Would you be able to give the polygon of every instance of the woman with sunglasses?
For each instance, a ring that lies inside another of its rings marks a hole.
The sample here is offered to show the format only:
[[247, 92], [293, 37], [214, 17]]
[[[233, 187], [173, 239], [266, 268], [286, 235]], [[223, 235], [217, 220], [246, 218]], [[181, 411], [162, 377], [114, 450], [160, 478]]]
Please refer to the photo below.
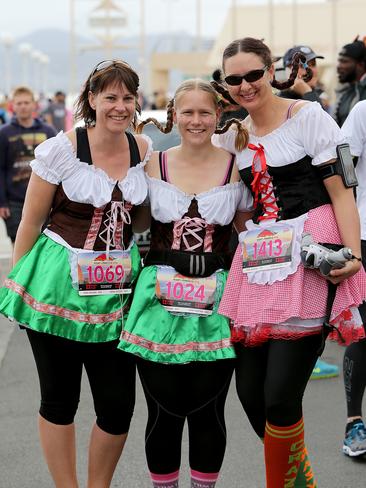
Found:
[[[170, 132], [175, 122], [181, 137], [181, 144], [164, 152], [154, 153], [147, 166], [147, 177], [152, 218], [151, 231], [151, 246], [137, 284], [134, 299], [121, 337], [120, 348], [139, 357], [137, 364], [148, 406], [145, 449], [153, 486], [157, 488], [178, 488], [182, 433], [186, 419], [189, 427], [189, 455], [192, 488], [213, 488], [218, 477], [226, 446], [224, 406], [233, 370], [234, 351], [230, 341], [229, 321], [216, 313], [231, 260], [229, 244], [234, 217], [252, 206], [252, 197], [241, 183], [233, 154], [212, 145], [211, 137], [215, 131], [226, 131], [231, 123], [221, 129], [217, 128], [220, 110], [217, 94], [210, 84], [201, 80], [187, 80], [177, 88], [174, 98], [168, 104], [167, 123], [165, 128], [154, 119], [147, 119], [165, 133]], [[245, 146], [247, 132], [239, 126], [234, 142], [239, 149]]]
[[[113, 473], [125, 443], [134, 406], [135, 390], [135, 362], [133, 356], [117, 350], [117, 341], [123, 327], [125, 308], [130, 300], [133, 284], [139, 272], [140, 260], [137, 247], [132, 240], [132, 225], [136, 220], [136, 206], [141, 204], [147, 196], [147, 187], [143, 169], [152, 150], [150, 139], [143, 136], [133, 136], [126, 130], [135, 125], [139, 79], [134, 70], [122, 61], [105, 61], [98, 64], [88, 77], [76, 104], [76, 119], [85, 121], [85, 127], [62, 133], [38, 146], [32, 166], [33, 173], [29, 185], [14, 251], [14, 267], [0, 293], [0, 312], [25, 326], [34, 355], [39, 375], [41, 390], [39, 429], [42, 448], [56, 488], [78, 488], [74, 420], [79, 400], [82, 368], [86, 370], [91, 388], [96, 416], [89, 445], [88, 488], [106, 488], [110, 486]], [[41, 228], [47, 220], [46, 228], [41, 234]]]
[[[245, 38], [233, 42], [223, 52], [223, 67], [226, 86], [215, 85], [221, 94], [246, 109], [250, 115], [242, 122], [249, 132], [249, 146], [240, 152], [234, 150], [235, 130], [217, 136], [217, 142], [227, 150], [235, 151], [240, 174], [245, 184], [252, 192], [255, 204], [253, 220], [247, 223], [247, 230], [240, 235], [240, 242], [231, 268], [219, 311], [233, 321], [232, 337], [236, 344], [236, 382], [239, 398], [255, 431], [264, 442], [267, 488], [278, 488], [286, 486], [315, 486], [305, 447], [302, 411], [303, 394], [319, 352], [323, 348], [327, 330], [332, 329], [331, 336], [338, 337], [337, 331], [347, 343], [363, 336], [360, 318], [356, 308], [366, 295], [365, 279], [360, 260], [359, 220], [351, 188], [346, 188], [341, 177], [333, 172], [337, 146], [344, 141], [335, 121], [316, 103], [284, 99], [275, 95], [272, 88], [285, 89], [294, 81], [300, 60], [295, 57], [289, 81], [281, 84], [274, 79], [275, 72], [269, 48], [260, 40]], [[327, 279], [312, 269], [305, 269], [300, 260], [302, 233], [309, 233], [315, 242], [341, 244], [352, 249], [353, 257], [340, 269], [333, 269]], [[338, 284], [337, 290], [331, 285], [328, 295], [328, 283]]]

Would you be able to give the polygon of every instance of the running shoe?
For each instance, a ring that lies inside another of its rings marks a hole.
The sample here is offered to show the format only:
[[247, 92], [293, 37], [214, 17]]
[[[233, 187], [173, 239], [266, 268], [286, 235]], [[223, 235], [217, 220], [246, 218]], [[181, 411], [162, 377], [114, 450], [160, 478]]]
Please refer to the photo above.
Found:
[[344, 454], [351, 457], [355, 457], [360, 456], [366, 454], [366, 429], [364, 424], [362, 420], [358, 421], [352, 427], [346, 434], [346, 436], [344, 440], [342, 449]]
[[333, 365], [326, 362], [320, 359], [318, 359], [315, 365], [312, 373], [310, 379], [324, 379], [328, 378], [337, 377], [339, 374], [339, 368], [337, 365]]

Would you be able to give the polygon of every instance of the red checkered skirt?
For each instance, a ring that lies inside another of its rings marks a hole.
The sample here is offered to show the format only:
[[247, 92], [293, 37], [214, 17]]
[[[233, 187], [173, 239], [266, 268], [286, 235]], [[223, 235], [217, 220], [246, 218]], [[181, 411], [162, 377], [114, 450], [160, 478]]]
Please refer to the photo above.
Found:
[[[252, 346], [261, 344], [271, 338], [292, 339], [321, 332], [322, 322], [326, 315], [326, 306], [328, 290], [327, 281], [314, 270], [305, 269], [301, 263], [296, 272], [285, 279], [271, 284], [249, 284], [246, 274], [242, 272], [242, 263], [241, 244], [238, 245], [218, 312], [230, 318], [232, 322], [232, 339]], [[366, 274], [363, 267], [358, 273], [338, 285], [331, 313], [331, 324], [335, 326], [340, 334], [335, 330], [330, 334], [330, 338], [340, 341], [342, 337], [346, 345], [366, 336], [356, 307], [366, 300]], [[304, 232], [310, 232], [315, 242], [342, 244], [332, 205], [325, 205], [309, 211], [304, 227]]]

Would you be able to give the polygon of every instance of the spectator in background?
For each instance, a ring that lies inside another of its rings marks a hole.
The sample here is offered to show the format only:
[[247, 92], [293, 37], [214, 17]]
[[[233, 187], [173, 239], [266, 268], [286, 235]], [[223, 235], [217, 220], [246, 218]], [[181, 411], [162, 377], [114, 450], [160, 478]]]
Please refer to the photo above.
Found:
[[141, 90], [139, 90], [138, 95], [138, 101], [142, 111], [148, 109], [148, 101], [143, 91]]
[[43, 115], [46, 111], [47, 110], [49, 105], [52, 101], [52, 99], [48, 98], [47, 97], [44, 93], [45, 92], [40, 92], [39, 95], [37, 102], [37, 106], [38, 112], [41, 117], [43, 117]]
[[1, 101], [0, 104], [0, 126], [8, 122], [9, 118], [9, 115], [7, 111], [7, 100], [5, 96], [4, 96]]
[[334, 117], [339, 126], [342, 126], [349, 113], [353, 107], [358, 101], [366, 99], [366, 47], [364, 42], [357, 39], [353, 42], [345, 45], [341, 50], [338, 57], [337, 72], [339, 82], [344, 85], [337, 91], [337, 99]]
[[155, 91], [153, 94], [153, 101], [151, 105], [151, 109], [154, 110], [166, 110], [166, 108], [168, 101], [167, 96], [163, 90], [158, 90], [160, 91]]
[[34, 149], [43, 141], [55, 135], [54, 129], [32, 115], [35, 108], [35, 101], [33, 93], [28, 87], [22, 86], [14, 90], [12, 101], [13, 111], [13, 117], [10, 123], [3, 125], [0, 130], [0, 216], [5, 222], [9, 238], [14, 242], [21, 216], [26, 191], [31, 173], [30, 163], [34, 158]]
[[318, 69], [316, 61], [318, 59], [324, 59], [324, 56], [316, 54], [310, 46], [298, 45], [287, 50], [283, 57], [283, 69], [292, 69], [292, 61], [295, 54], [300, 53], [305, 56], [307, 64], [312, 72], [312, 78], [308, 82], [304, 81], [305, 69], [299, 68], [298, 74], [294, 84], [291, 88], [280, 92], [279, 95], [284, 98], [295, 99], [300, 99], [319, 102], [325, 110], [329, 111], [329, 98], [320, 84], [318, 76]]
[[4, 107], [0, 105], [0, 125], [2, 125], [6, 123], [7, 119], [6, 111]]
[[[344, 454], [351, 457], [363, 456], [366, 452], [366, 428], [362, 416], [362, 405], [366, 384], [366, 339], [363, 339], [348, 346], [345, 351], [343, 365], [344, 381], [347, 410], [347, 421], [345, 431], [345, 437], [342, 449]], [[357, 205], [360, 214], [361, 230], [361, 250], [363, 266], [366, 270], [366, 99], [356, 104], [349, 114], [341, 129], [343, 134], [350, 145], [351, 153], [357, 163], [356, 172], [359, 184], [356, 189]], [[366, 321], [366, 301], [358, 308], [365, 327]]]
[[53, 126], [57, 132], [65, 131], [66, 127], [66, 122], [67, 112], [65, 102], [66, 97], [64, 92], [60, 91], [57, 91], [54, 96], [54, 98], [43, 113], [43, 117], [48, 124]]

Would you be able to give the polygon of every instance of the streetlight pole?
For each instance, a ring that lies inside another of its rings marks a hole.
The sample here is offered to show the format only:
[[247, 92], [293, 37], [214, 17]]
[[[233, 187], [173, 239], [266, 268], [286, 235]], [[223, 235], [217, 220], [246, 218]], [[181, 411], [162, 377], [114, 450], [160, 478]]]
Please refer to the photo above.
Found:
[[49, 57], [45, 54], [41, 54], [40, 59], [40, 91], [45, 95], [46, 95], [47, 89], [48, 73]]
[[298, 28], [297, 24], [298, 16], [298, 8], [297, 0], [292, 0], [292, 35], [293, 39], [292, 40], [294, 47], [297, 43], [297, 34]]
[[273, 5], [273, 0], [268, 0], [268, 15], [269, 35], [269, 42], [268, 42], [272, 49], [273, 49], [274, 37], [274, 21], [273, 16], [274, 12]]
[[202, 47], [201, 43], [202, 41], [202, 32], [201, 25], [202, 21], [201, 10], [201, 0], [196, 0], [196, 51], [200, 51]]
[[75, 3], [74, 5], [75, 0], [69, 0], [70, 29], [70, 39], [69, 37], [70, 49], [69, 53], [70, 59], [69, 84], [69, 94], [75, 94], [76, 78], [76, 70], [77, 72], [76, 63], [76, 47], [75, 24]]
[[338, 48], [338, 28], [337, 24], [338, 18], [338, 0], [331, 0], [331, 19], [332, 31], [331, 29], [332, 35], [332, 63], [336, 64]]
[[40, 72], [40, 66], [42, 54], [39, 50], [35, 50], [31, 52], [31, 57], [33, 61], [33, 88], [34, 92], [38, 94], [40, 90], [40, 77], [41, 79]]
[[21, 43], [19, 46], [19, 52], [21, 56], [22, 62], [21, 60], [22, 70], [22, 84], [26, 86], [29, 82], [29, 56], [32, 50], [32, 48], [31, 44], [27, 43]]
[[[338, 24], [337, 26], [338, 18], [338, 0], [331, 0], [331, 6], [330, 4], [331, 12], [331, 38], [332, 36], [331, 43], [331, 66], [333, 66], [332, 70], [335, 74], [336, 63], [337, 65], [338, 43]], [[331, 79], [330, 85], [330, 89], [333, 94], [337, 86], [337, 82], [334, 74]]]
[[142, 89], [146, 91], [147, 85], [145, 63], [146, 63], [145, 48], [145, 0], [140, 0], [140, 32], [139, 55], [139, 62], [140, 80]]
[[11, 51], [14, 41], [13, 37], [9, 34], [3, 34], [1, 38], [2, 43], [4, 47], [4, 62], [5, 84], [5, 92], [8, 96], [10, 94], [12, 82], [11, 69]]
[[232, 0], [231, 4], [232, 20], [232, 38], [234, 41], [237, 37], [237, 23], [236, 19], [237, 15], [237, 4], [236, 0]]

